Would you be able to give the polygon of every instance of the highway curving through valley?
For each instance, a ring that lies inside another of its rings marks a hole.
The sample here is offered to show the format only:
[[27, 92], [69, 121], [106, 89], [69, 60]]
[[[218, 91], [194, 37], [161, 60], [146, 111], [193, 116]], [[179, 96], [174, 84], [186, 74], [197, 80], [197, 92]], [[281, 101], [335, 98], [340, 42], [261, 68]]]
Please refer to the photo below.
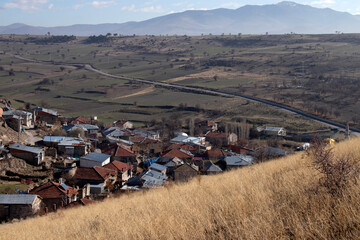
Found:
[[[146, 80], [137, 78], [133, 78], [115, 75], [107, 73], [95, 68], [91, 65], [86, 63], [71, 63], [57, 62], [41, 61], [37, 60], [29, 59], [16, 55], [10, 54], [15, 58], [30, 62], [48, 64], [73, 66], [85, 69], [99, 74], [105, 76], [118, 79], [131, 81], [158, 86], [166, 88], [177, 89], [181, 91], [187, 91], [195, 93], [206, 94], [227, 97], [235, 97], [259, 103], [263, 104], [285, 111], [301, 116], [305, 118], [319, 122], [333, 128], [337, 128], [341, 130], [345, 131], [346, 127], [345, 125], [331, 120], [310, 114], [298, 109], [282, 104], [276, 102], [242, 94], [207, 88], [194, 86], [188, 86], [172, 83], [161, 82], [150, 80]], [[360, 129], [350, 127], [351, 133], [355, 135], [360, 135]]]

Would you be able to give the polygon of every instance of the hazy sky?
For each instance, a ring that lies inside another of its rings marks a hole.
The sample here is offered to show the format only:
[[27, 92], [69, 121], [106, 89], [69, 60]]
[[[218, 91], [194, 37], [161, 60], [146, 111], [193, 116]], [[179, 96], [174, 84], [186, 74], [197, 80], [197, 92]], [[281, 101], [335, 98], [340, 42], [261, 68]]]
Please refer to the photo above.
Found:
[[[235, 9], [248, 4], [256, 5], [273, 4], [281, 1], [267, 0], [195, 0], [117, 0], [0, 0], [0, 26], [8, 25], [14, 23], [23, 23], [31, 25], [44, 26], [54, 26], [69, 25], [79, 23], [87, 23], [91, 24], [100, 23], [120, 23], [130, 21], [139, 21], [175, 12], [179, 12], [187, 10], [203, 10], [219, 8], [228, 8]], [[353, 14], [360, 14], [360, 0], [297, 0], [295, 2], [321, 8], [328, 7], [335, 10], [349, 12]]]

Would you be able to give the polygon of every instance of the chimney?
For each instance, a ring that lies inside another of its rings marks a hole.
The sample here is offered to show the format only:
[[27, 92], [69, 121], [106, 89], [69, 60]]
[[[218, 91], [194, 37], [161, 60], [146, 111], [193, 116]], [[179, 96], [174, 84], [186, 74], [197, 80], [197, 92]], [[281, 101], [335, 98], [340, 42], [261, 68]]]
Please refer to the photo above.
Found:
[[61, 178], [59, 178], [59, 184], [62, 184], [63, 183], [63, 179]]

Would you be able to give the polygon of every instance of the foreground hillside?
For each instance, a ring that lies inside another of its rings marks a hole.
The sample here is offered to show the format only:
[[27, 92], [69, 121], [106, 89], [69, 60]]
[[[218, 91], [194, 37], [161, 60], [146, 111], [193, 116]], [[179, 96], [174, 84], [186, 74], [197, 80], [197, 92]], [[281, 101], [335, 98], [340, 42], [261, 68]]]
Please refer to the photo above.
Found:
[[[0, 226], [0, 239], [188, 239], [355, 239], [360, 237], [360, 219], [359, 210], [360, 190], [358, 185], [350, 186], [341, 197], [334, 198], [317, 186], [320, 175], [311, 165], [309, 158], [304, 153], [282, 159], [226, 173], [221, 175], [199, 178], [182, 185], [175, 185], [162, 189], [126, 195], [97, 204], [86, 207], [81, 207], [59, 212], [45, 216], [16, 223]], [[335, 151], [338, 156], [347, 155], [355, 159], [360, 158], [360, 139], [355, 139], [337, 145]]]

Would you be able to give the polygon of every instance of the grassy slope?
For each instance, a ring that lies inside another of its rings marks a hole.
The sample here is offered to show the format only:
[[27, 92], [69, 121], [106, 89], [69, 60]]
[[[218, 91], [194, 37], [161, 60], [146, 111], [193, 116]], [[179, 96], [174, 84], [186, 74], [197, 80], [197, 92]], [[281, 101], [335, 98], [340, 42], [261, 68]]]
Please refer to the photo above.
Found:
[[[72, 209], [17, 223], [0, 226], [0, 238], [5, 239], [160, 239], [311, 239], [354, 239], [360, 237], [360, 223], [359, 206], [360, 191], [358, 186], [352, 186], [345, 193], [344, 199], [334, 200], [327, 194], [322, 191], [314, 192], [319, 175], [311, 166], [309, 161], [303, 153], [282, 159], [226, 173], [222, 175], [198, 178], [186, 184], [172, 185], [167, 188], [123, 196], [90, 206]], [[355, 139], [350, 142], [344, 142], [336, 146], [336, 154], [342, 154], [346, 153], [356, 158], [360, 158], [360, 139]]]

